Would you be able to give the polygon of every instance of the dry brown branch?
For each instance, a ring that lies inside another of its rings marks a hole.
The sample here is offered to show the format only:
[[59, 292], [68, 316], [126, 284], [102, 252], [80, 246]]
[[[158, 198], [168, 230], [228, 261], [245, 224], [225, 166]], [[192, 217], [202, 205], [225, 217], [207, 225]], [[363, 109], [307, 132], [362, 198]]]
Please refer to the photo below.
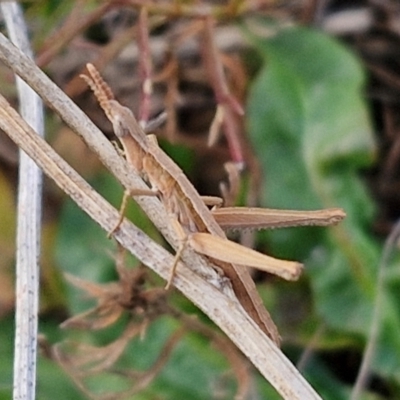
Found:
[[55, 56], [65, 46], [79, 33], [96, 21], [112, 7], [113, 1], [109, 0], [91, 12], [86, 15], [82, 16], [82, 8], [87, 0], [77, 0], [76, 4], [69, 16], [69, 18], [65, 21], [63, 26], [51, 36], [47, 40], [42, 51], [37, 58], [37, 64], [44, 68]]
[[138, 120], [141, 126], [145, 126], [150, 118], [151, 98], [153, 92], [152, 71], [152, 65], [151, 54], [149, 46], [149, 30], [148, 13], [146, 8], [142, 7], [140, 10], [138, 24], [138, 43], [140, 55], [139, 60], [139, 74], [141, 85], [141, 95]]
[[[203, 57], [205, 62], [206, 70], [210, 78], [217, 102], [217, 110], [215, 119], [217, 127], [223, 126], [225, 135], [229, 146], [231, 158], [234, 162], [241, 163], [245, 162], [239, 133], [240, 123], [237, 116], [243, 116], [244, 112], [243, 108], [230, 92], [224, 71], [221, 58], [219, 57], [218, 50], [215, 43], [213, 31], [214, 20], [209, 17], [204, 19], [204, 27], [203, 32], [204, 42], [202, 48]], [[215, 132], [210, 132], [210, 136], [209, 143], [216, 143]]]

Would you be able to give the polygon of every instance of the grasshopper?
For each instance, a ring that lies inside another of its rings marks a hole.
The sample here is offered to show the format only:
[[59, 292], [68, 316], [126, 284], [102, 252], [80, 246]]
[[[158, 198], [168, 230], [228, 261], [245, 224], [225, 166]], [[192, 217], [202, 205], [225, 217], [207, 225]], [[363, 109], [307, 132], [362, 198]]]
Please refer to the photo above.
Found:
[[[151, 186], [148, 191], [148, 195], [157, 195], [164, 204], [171, 218], [171, 223], [176, 229], [178, 234], [185, 237], [185, 242], [197, 252], [211, 258], [214, 264], [222, 270], [224, 275], [230, 279], [234, 291], [241, 305], [263, 331], [279, 346], [280, 337], [276, 327], [267, 311], [263, 305], [248, 270], [237, 265], [251, 266], [277, 275], [288, 280], [297, 280], [302, 270], [302, 264], [294, 261], [281, 260], [262, 254], [231, 241], [227, 239], [224, 232], [196, 190], [181, 170], [159, 147], [156, 141], [147, 136], [130, 110], [116, 101], [110, 88], [105, 82], [92, 64], [87, 64], [89, 75], [81, 75], [93, 91], [106, 115], [112, 124], [115, 133], [122, 145], [128, 162]], [[178, 261], [183, 245], [177, 251], [176, 259]], [[341, 210], [337, 219], [343, 218], [344, 214]], [[174, 277], [172, 272], [167, 287]], [[216, 215], [221, 215], [221, 211], [216, 211]]]

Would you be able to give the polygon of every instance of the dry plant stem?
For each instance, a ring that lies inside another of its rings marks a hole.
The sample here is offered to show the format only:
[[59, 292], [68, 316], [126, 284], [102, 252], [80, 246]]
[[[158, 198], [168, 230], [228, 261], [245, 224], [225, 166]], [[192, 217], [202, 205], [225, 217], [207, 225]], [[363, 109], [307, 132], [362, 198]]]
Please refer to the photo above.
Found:
[[[97, 57], [91, 62], [96, 66], [99, 71], [103, 70], [110, 61], [116, 58], [117, 55], [130, 44], [133, 42], [138, 33], [138, 27], [134, 25], [117, 34], [110, 43], [108, 43], [100, 48]], [[68, 96], [73, 97], [79, 95], [86, 89], [85, 85], [82, 85], [82, 81], [79, 75], [84, 72], [83, 68], [67, 85], [64, 89]], [[148, 23], [148, 31], [161, 25], [165, 22], [166, 18], [161, 16], [156, 18], [154, 16]], [[138, 60], [139, 63], [141, 53], [139, 50], [136, 55], [135, 52], [132, 57], [134, 61]], [[151, 60], [152, 52], [150, 47], [148, 50], [148, 56]], [[160, 40], [159, 43], [163, 41]]]
[[400, 220], [398, 220], [386, 240], [378, 268], [377, 282], [375, 286], [375, 301], [369, 333], [361, 364], [351, 395], [351, 400], [358, 400], [368, 383], [370, 376], [370, 371], [382, 324], [383, 305], [384, 295], [385, 273], [389, 263], [389, 258], [393, 250], [395, 249], [400, 237]]
[[312, 335], [306, 346], [300, 356], [296, 365], [297, 369], [301, 372], [305, 371], [307, 367], [308, 362], [312, 359], [314, 354], [316, 351], [318, 344], [322, 338], [326, 330], [326, 326], [323, 322], [316, 330]]
[[217, 107], [213, 120], [210, 126], [209, 132], [207, 140], [207, 146], [210, 147], [214, 146], [217, 142], [220, 136], [220, 130], [223, 123], [225, 117], [225, 113], [224, 108], [221, 104], [218, 104]]
[[[318, 395], [304, 379], [282, 353], [243, 310], [235, 298], [228, 296], [194, 272], [189, 268], [179, 267], [175, 279], [175, 286], [200, 308], [204, 312], [221, 328], [285, 399], [296, 400], [305, 399], [312, 400], [321, 399]], [[1, 95], [0, 100], [0, 127], [30, 156], [35, 159], [38, 165], [62, 188], [67, 192], [76, 203], [107, 231], [111, 229], [119, 216], [118, 212], [96, 192], [29, 127]], [[169, 276], [169, 265], [173, 263], [173, 258], [168, 252], [148, 238], [145, 234], [128, 221], [124, 220], [115, 236], [119, 243], [165, 279]]]
[[[135, 25], [126, 29], [119, 33], [117, 33], [113, 40], [100, 48], [96, 57], [92, 62], [100, 72], [102, 71], [111, 60], [115, 59], [120, 52], [128, 45], [133, 42], [138, 33], [138, 27]], [[66, 94], [72, 98], [79, 95], [86, 90], [86, 86], [82, 84], [80, 74], [84, 72], [84, 68], [81, 69], [63, 88]], [[158, 18], [153, 18], [149, 23], [149, 30], [162, 24], [166, 18], [160, 17]], [[138, 57], [140, 62], [140, 58], [136, 53], [134, 57], [135, 61]], [[149, 49], [149, 57], [151, 57], [150, 51]]]
[[153, 90], [152, 86], [153, 86], [151, 74], [152, 70], [151, 53], [149, 45], [149, 25], [147, 7], [142, 7], [139, 14], [138, 27], [138, 31], [139, 61], [139, 73], [141, 85], [141, 97], [139, 111], [139, 124], [143, 127], [146, 125], [150, 117], [151, 105], [151, 97]]
[[[203, 36], [205, 41], [202, 44], [202, 52], [206, 67], [206, 70], [210, 77], [211, 83], [215, 93], [217, 104], [217, 114], [215, 119], [220, 118], [223, 126], [225, 135], [230, 149], [231, 157], [234, 162], [242, 163], [244, 160], [243, 150], [239, 136], [239, 123], [237, 116], [242, 116], [244, 112], [243, 108], [230, 92], [226, 79], [221, 60], [215, 43], [213, 26], [215, 21], [210, 17], [204, 18]], [[213, 137], [212, 141], [217, 141]]]
[[[55, 56], [60, 51], [79, 33], [96, 21], [110, 9], [113, 5], [113, 0], [109, 1], [98, 7], [92, 12], [86, 15], [82, 19], [82, 6], [88, 1], [84, 0], [78, 0], [74, 12], [61, 28], [60, 30], [55, 33], [52, 37], [47, 40], [48, 47], [40, 54], [38, 56], [36, 60], [38, 65], [42, 67], [46, 66]], [[75, 13], [79, 13], [79, 18], [76, 18]]]
[[[135, 39], [137, 32], [137, 26], [133, 26], [117, 34], [115, 38], [109, 43], [103, 46], [99, 51], [96, 59], [92, 61], [95, 66], [101, 71], [111, 60], [115, 59], [120, 52], [129, 44]], [[66, 94], [72, 98], [79, 95], [86, 90], [86, 86], [82, 84], [82, 79], [78, 76], [85, 71], [83, 67], [82, 70], [77, 73], [63, 88]]]
[[159, 75], [154, 78], [154, 81], [165, 82], [166, 87], [165, 106], [166, 113], [168, 117], [166, 123], [166, 137], [169, 142], [174, 143], [176, 142], [176, 133], [178, 128], [177, 117], [176, 102], [179, 97], [179, 92], [178, 63], [173, 54], [171, 48], [167, 54], [168, 60], [164, 68]]
[[[16, 263], [16, 310], [15, 318], [16, 324], [14, 354], [13, 398], [31, 400], [35, 399], [36, 377], [37, 338], [39, 291], [39, 265], [41, 225], [42, 174], [38, 167], [22, 150], [20, 154], [18, 196], [17, 246]], [[21, 7], [15, 2], [1, 3], [1, 8], [11, 40], [18, 47], [26, 54], [33, 58]], [[19, 78], [16, 79], [21, 115], [38, 132], [43, 136], [43, 106], [41, 100], [34, 91]]]
[[204, 54], [206, 57], [206, 62], [218, 104], [227, 104], [232, 110], [239, 115], [244, 115], [244, 111], [243, 108], [230, 92], [221, 60], [218, 50], [215, 43], [214, 24], [214, 20], [210, 17], [204, 18]]
[[151, 14], [159, 14], [175, 18], [181, 17], [182, 18], [203, 18], [208, 16], [212, 16], [219, 19], [235, 18], [246, 13], [258, 11], [262, 6], [259, 2], [245, 1], [239, 11], [238, 7], [233, 7], [229, 4], [220, 6], [205, 6], [201, 3], [197, 6], [195, 3], [191, 2], [186, 5], [185, 2], [165, 2], [161, 4], [154, 1], [144, 0], [127, 0], [127, 3], [137, 7], [138, 6], [142, 7], [146, 6]]
[[228, 186], [225, 182], [221, 182], [219, 186], [221, 194], [222, 194], [224, 207], [229, 207], [234, 205], [237, 198], [238, 198], [240, 190], [240, 173], [241, 171], [240, 166], [236, 163], [228, 161], [224, 164], [224, 168], [227, 173], [229, 185]]

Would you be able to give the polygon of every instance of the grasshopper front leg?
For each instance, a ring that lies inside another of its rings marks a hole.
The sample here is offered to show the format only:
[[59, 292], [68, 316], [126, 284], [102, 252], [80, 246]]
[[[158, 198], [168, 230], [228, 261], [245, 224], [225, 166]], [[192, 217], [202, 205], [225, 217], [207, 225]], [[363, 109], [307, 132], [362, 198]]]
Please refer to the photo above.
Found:
[[121, 204], [119, 212], [119, 218], [117, 222], [110, 232], [108, 233], [107, 237], [110, 238], [118, 229], [123, 221], [129, 198], [133, 196], [158, 196], [159, 194], [158, 190], [152, 189], [148, 188], [150, 189], [135, 189], [125, 190], [124, 193]]

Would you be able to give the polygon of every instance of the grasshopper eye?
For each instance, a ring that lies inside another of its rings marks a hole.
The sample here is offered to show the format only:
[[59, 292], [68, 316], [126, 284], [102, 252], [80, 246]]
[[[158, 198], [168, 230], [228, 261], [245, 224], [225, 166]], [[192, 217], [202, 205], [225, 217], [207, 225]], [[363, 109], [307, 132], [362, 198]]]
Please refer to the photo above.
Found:
[[128, 136], [130, 133], [129, 129], [119, 120], [118, 119], [114, 119], [113, 122], [113, 128], [115, 133], [118, 138], [122, 138]]

